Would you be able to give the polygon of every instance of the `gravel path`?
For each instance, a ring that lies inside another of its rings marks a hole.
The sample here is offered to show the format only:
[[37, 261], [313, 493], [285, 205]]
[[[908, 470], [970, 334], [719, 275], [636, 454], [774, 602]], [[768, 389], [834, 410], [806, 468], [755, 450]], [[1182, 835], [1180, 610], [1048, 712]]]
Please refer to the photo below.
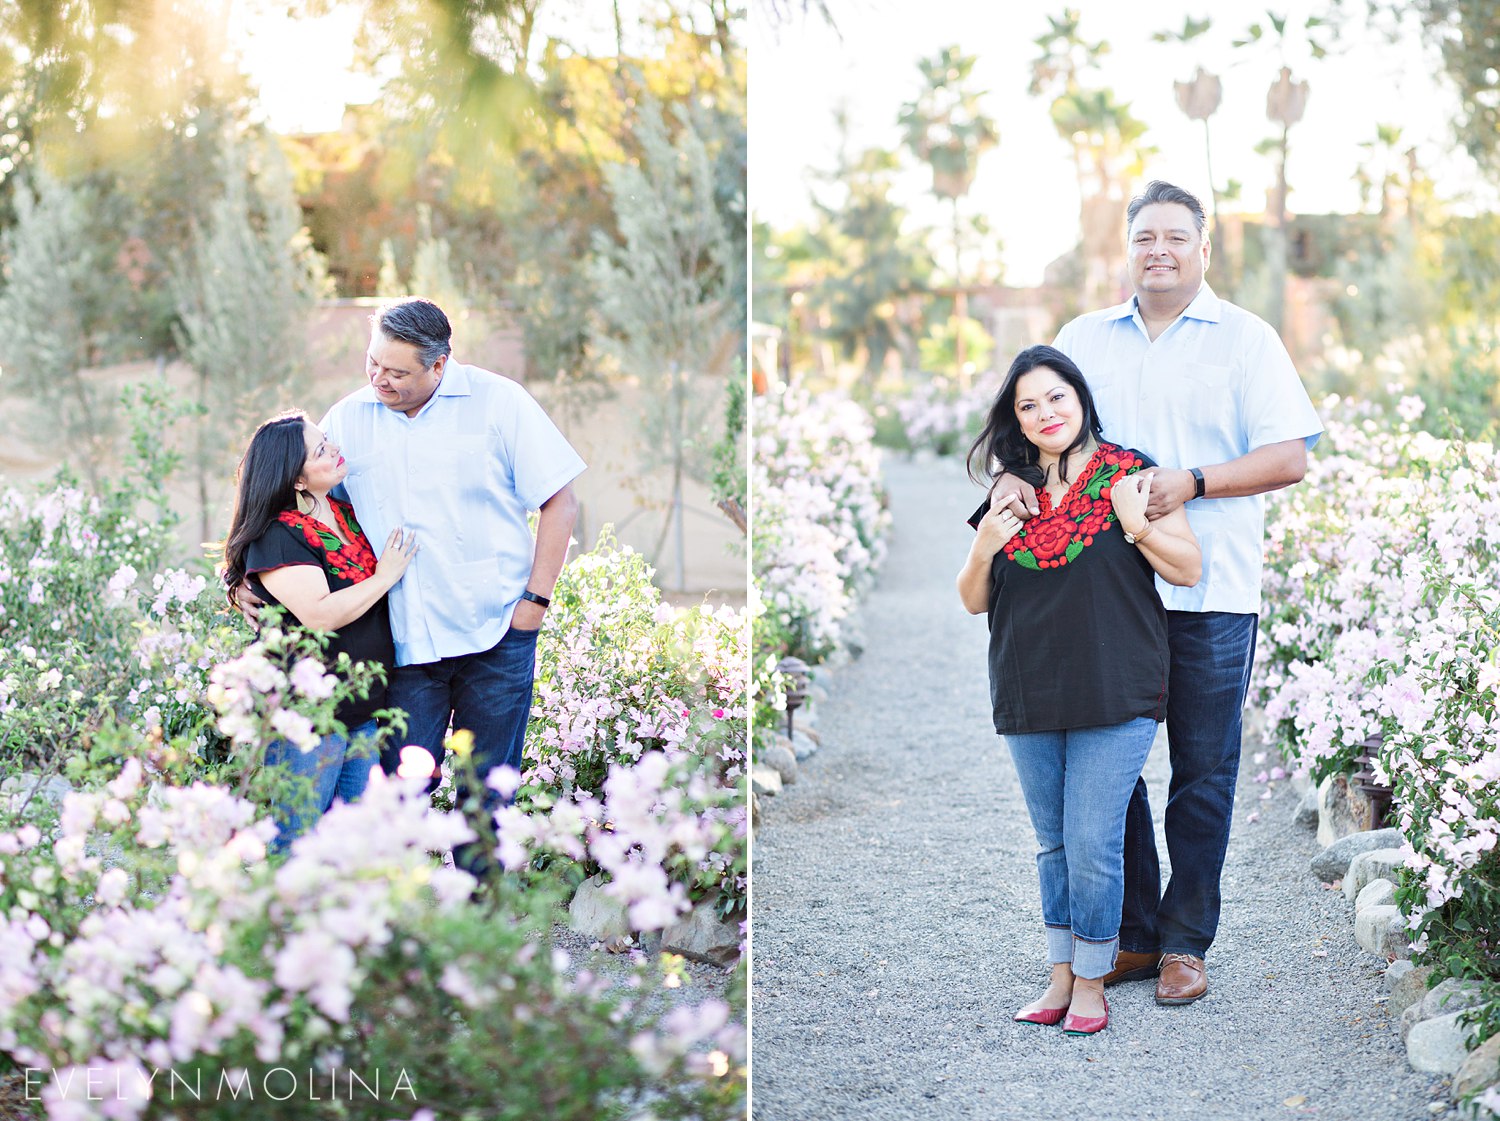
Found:
[[[1113, 1022], [1101, 1036], [1084, 1038], [1010, 1021], [1013, 1010], [1040, 993], [1046, 978], [1032, 835], [1009, 755], [989, 727], [984, 621], [964, 614], [952, 586], [971, 534], [963, 521], [979, 498], [955, 464], [892, 462], [886, 471], [896, 523], [886, 567], [860, 613], [867, 646], [862, 657], [831, 674], [816, 718], [823, 746], [802, 765], [800, 781], [763, 803], [753, 869], [752, 1103], [755, 1121], [1078, 1117], [1095, 1121], [1257, 1119], [1302, 1116], [1355, 1121], [1409, 1121], [1447, 1113], [1446, 1081], [1409, 1071], [1399, 1035], [1383, 1012], [1380, 961], [1355, 945], [1349, 904], [1306, 872], [1317, 839], [1292, 821], [1297, 796], [1284, 784], [1266, 801], [1247, 753], [1224, 880], [1225, 912], [1210, 958], [1210, 993], [1190, 1007], [1159, 1008], [1148, 982], [1111, 988]], [[1162, 813], [1168, 767], [1161, 739], [1146, 766], [1154, 809]]]

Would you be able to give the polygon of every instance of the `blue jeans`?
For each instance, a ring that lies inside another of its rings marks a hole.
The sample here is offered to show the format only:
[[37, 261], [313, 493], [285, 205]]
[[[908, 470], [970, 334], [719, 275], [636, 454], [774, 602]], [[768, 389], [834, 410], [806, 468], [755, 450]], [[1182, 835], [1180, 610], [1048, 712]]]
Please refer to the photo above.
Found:
[[1118, 725], [1006, 735], [1038, 842], [1037, 860], [1049, 963], [1070, 962], [1076, 977], [1099, 978], [1112, 969], [1119, 941], [1121, 905], [1124, 888], [1124, 836], [1127, 804], [1156, 734], [1157, 722], [1144, 716]]
[[[521, 771], [523, 746], [532, 700], [538, 630], [522, 630], [511, 627], [495, 646], [483, 652], [440, 659], [436, 662], [395, 667], [387, 691], [387, 704], [406, 711], [409, 723], [403, 743], [419, 745], [441, 762], [449, 727], [468, 730], [473, 736], [473, 763], [481, 784], [493, 769], [504, 764]], [[497, 867], [491, 853], [480, 843], [461, 845], [454, 853], [457, 866], [480, 876]], [[492, 814], [504, 802], [500, 795], [486, 786], [481, 793], [485, 809]], [[399, 763], [399, 743], [381, 760], [385, 769], [393, 773]], [[459, 780], [457, 791], [460, 804], [471, 795], [467, 781]]]
[[266, 749], [265, 764], [311, 780], [311, 793], [299, 793], [283, 806], [284, 819], [278, 823], [278, 833], [269, 850], [274, 853], [284, 852], [296, 838], [306, 832], [331, 806], [335, 797], [348, 803], [356, 800], [365, 789], [377, 757], [372, 748], [355, 749], [354, 741], [374, 736], [377, 730], [376, 721], [370, 720], [348, 731], [348, 737], [335, 734], [324, 735], [315, 748], [305, 753], [287, 740], [274, 740]]
[[1220, 878], [1228, 843], [1241, 748], [1243, 710], [1256, 643], [1258, 616], [1252, 614], [1168, 611], [1170, 654], [1167, 730], [1170, 748], [1171, 773], [1164, 830], [1173, 872], [1166, 891], [1161, 893], [1159, 861], [1145, 783], [1138, 781], [1126, 817], [1126, 888], [1120, 940], [1124, 950], [1147, 953], [1183, 953], [1204, 958], [1216, 935], [1221, 903]]

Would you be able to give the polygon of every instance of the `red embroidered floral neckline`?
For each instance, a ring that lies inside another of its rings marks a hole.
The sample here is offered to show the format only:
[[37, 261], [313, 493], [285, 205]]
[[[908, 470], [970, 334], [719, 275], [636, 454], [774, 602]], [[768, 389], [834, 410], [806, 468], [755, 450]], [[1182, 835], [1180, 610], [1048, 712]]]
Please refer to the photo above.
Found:
[[1055, 506], [1045, 490], [1038, 492], [1038, 514], [1025, 523], [1002, 549], [1006, 557], [1023, 567], [1036, 570], [1059, 568], [1073, 561], [1116, 520], [1110, 500], [1110, 489], [1117, 476], [1136, 472], [1145, 464], [1139, 457], [1114, 445], [1101, 443]]
[[325, 555], [329, 567], [337, 574], [351, 583], [358, 583], [374, 575], [377, 562], [375, 555], [355, 517], [353, 507], [330, 497], [329, 504], [339, 528], [348, 540], [347, 544], [322, 522], [310, 515], [297, 510], [284, 510], [278, 517], [282, 523], [300, 531], [311, 546]]

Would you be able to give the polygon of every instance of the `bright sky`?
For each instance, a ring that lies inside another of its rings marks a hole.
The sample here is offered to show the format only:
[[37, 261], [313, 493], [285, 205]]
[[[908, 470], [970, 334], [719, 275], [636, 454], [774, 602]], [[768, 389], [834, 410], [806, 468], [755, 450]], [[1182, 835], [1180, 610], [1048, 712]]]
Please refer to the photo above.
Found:
[[359, 11], [339, 6], [324, 17], [294, 19], [261, 0], [234, 0], [231, 18], [232, 34], [243, 56], [244, 67], [260, 90], [260, 108], [273, 129], [285, 133], [334, 131], [340, 126], [345, 103], [367, 103], [375, 98], [379, 86], [373, 78], [354, 71], [354, 53]]
[[[264, 0], [232, 0], [232, 26], [246, 69], [261, 91], [260, 106], [272, 128], [283, 133], [334, 131], [340, 126], [344, 105], [369, 103], [377, 97], [380, 83], [355, 67], [355, 41], [361, 14], [359, 5], [338, 5], [325, 17], [292, 19], [285, 14], [285, 6]], [[554, 38], [591, 53], [613, 53], [616, 45], [612, 5], [593, 0], [546, 0], [540, 10], [531, 53], [534, 60], [545, 38]], [[619, 0], [627, 50], [642, 50], [643, 36], [632, 32], [651, 0]]]
[[[1001, 242], [1007, 284], [1039, 283], [1044, 265], [1076, 244], [1079, 198], [1069, 149], [1049, 121], [1047, 101], [1027, 94], [1031, 60], [1040, 53], [1033, 41], [1066, 5], [1005, 2], [979, 5], [965, 0], [828, 0], [839, 30], [809, 18], [776, 30], [762, 20], [750, 34], [750, 201], [756, 216], [781, 227], [810, 217], [807, 169], [831, 169], [837, 144], [832, 108], [842, 99], [849, 105], [855, 150], [899, 145], [898, 113], [922, 88], [916, 62], [954, 44], [979, 58], [972, 75], [975, 88], [989, 91], [984, 110], [998, 123], [1001, 143], [984, 157], [970, 199], [987, 213]], [[1168, 178], [1209, 199], [1202, 126], [1177, 109], [1172, 81], [1190, 79], [1199, 64], [1223, 79], [1223, 102], [1211, 121], [1214, 177], [1220, 187], [1237, 178], [1245, 188], [1236, 209], [1260, 212], [1275, 174], [1272, 160], [1253, 151], [1274, 129], [1265, 116], [1266, 94], [1281, 65], [1273, 46], [1230, 48], [1256, 17], [1270, 29], [1263, 11], [1246, 6], [1240, 16], [1215, 15], [1213, 29], [1189, 45], [1151, 43], [1151, 32], [1181, 29], [1185, 16], [1202, 17], [1226, 6], [1165, 0], [1145, 5], [1106, 0], [1071, 0], [1082, 13], [1081, 35], [1110, 42], [1101, 77], [1149, 128], [1145, 140], [1160, 151], [1146, 167], [1147, 178]], [[1378, 123], [1401, 126], [1403, 147], [1416, 144], [1419, 164], [1435, 179], [1441, 198], [1494, 200], [1465, 155], [1454, 153], [1450, 130], [1457, 98], [1439, 83], [1436, 57], [1412, 30], [1393, 46], [1354, 26], [1344, 53], [1315, 62], [1300, 37], [1288, 42], [1287, 65], [1311, 86], [1305, 118], [1291, 130], [1290, 207], [1304, 213], [1354, 211], [1360, 202], [1353, 176]], [[930, 173], [914, 169], [901, 177], [896, 196], [929, 225], [947, 220], [929, 195]], [[1288, 31], [1311, 11], [1328, 6], [1289, 1]]]

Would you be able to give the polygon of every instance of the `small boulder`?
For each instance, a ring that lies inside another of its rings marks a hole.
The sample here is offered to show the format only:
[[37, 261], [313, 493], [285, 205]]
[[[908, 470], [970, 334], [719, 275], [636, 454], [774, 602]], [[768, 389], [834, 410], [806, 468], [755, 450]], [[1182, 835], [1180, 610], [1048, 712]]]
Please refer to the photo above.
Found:
[[1454, 1076], [1451, 1091], [1455, 1100], [1480, 1091], [1500, 1080], [1500, 1036], [1492, 1036], [1467, 1055]]
[[1383, 906], [1394, 905], [1394, 895], [1395, 885], [1391, 880], [1381, 878], [1367, 883], [1359, 892], [1355, 900], [1356, 913], [1373, 906]]
[[1297, 825], [1307, 828], [1316, 829], [1318, 822], [1318, 790], [1314, 787], [1307, 790], [1299, 804], [1294, 816], [1294, 820]]
[[1330, 883], [1344, 876], [1354, 856], [1365, 851], [1396, 846], [1403, 842], [1399, 830], [1393, 828], [1351, 834], [1333, 842], [1311, 861], [1312, 874], [1322, 882]]
[[1346, 899], [1352, 903], [1357, 899], [1359, 891], [1369, 884], [1379, 879], [1395, 880], [1398, 869], [1405, 865], [1401, 849], [1392, 847], [1364, 851], [1354, 856], [1343, 878], [1343, 889]]
[[580, 884], [569, 907], [571, 926], [578, 932], [611, 945], [629, 940], [631, 932], [626, 905], [603, 892], [604, 875], [596, 875]]
[[1408, 959], [1397, 959], [1389, 964], [1383, 974], [1383, 978], [1387, 992], [1392, 992], [1399, 981], [1417, 967]]
[[[1410, 963], [1394, 962], [1387, 970], [1387, 985], [1391, 994], [1387, 1004], [1387, 1012], [1392, 1018], [1401, 1016], [1408, 1008], [1421, 1003], [1427, 992], [1428, 981], [1433, 971], [1432, 966], [1414, 966]], [[1408, 966], [1392, 979], [1392, 973], [1398, 965]]]
[[1392, 920], [1400, 920], [1400, 910], [1392, 905], [1369, 907], [1357, 913], [1355, 920], [1355, 939], [1361, 947], [1371, 953], [1385, 954], [1388, 950], [1392, 927]]
[[1326, 777], [1318, 787], [1319, 804], [1319, 817], [1317, 833], [1320, 843], [1329, 845], [1346, 836], [1359, 832], [1360, 828], [1349, 804], [1349, 790], [1346, 776], [1339, 775]]
[[720, 919], [711, 904], [701, 903], [662, 932], [661, 950], [704, 963], [725, 966], [733, 965], [740, 955], [741, 934], [739, 922]]
[[782, 778], [778, 772], [768, 766], [756, 765], [751, 768], [752, 792], [768, 796], [779, 794], [783, 788]]
[[65, 796], [74, 789], [64, 777], [56, 775], [45, 776], [22, 772], [4, 779], [0, 784], [0, 805], [13, 813], [18, 811], [22, 805], [41, 807], [59, 807]]
[[1422, 1004], [1418, 1002], [1408, 1007], [1402, 1012], [1399, 1027], [1399, 1031], [1403, 1041], [1407, 1039], [1415, 1026], [1423, 1021]]
[[1422, 1004], [1422, 1018], [1431, 1018], [1450, 1013], [1463, 1011], [1485, 1002], [1482, 989], [1478, 982], [1447, 978], [1425, 993]]
[[1466, 1043], [1467, 1030], [1459, 1025], [1459, 1013], [1454, 1012], [1419, 1022], [1412, 1027], [1406, 1037], [1407, 1055], [1410, 1066], [1416, 1071], [1447, 1075], [1457, 1073], [1468, 1054]]
[[791, 741], [792, 749], [798, 762], [803, 761], [812, 755], [820, 745], [820, 739], [808, 729], [796, 728]]
[[774, 770], [780, 775], [783, 784], [791, 784], [796, 782], [798, 775], [798, 762], [789, 742], [782, 737], [776, 737], [772, 742], [758, 749], [756, 753], [756, 762]]

